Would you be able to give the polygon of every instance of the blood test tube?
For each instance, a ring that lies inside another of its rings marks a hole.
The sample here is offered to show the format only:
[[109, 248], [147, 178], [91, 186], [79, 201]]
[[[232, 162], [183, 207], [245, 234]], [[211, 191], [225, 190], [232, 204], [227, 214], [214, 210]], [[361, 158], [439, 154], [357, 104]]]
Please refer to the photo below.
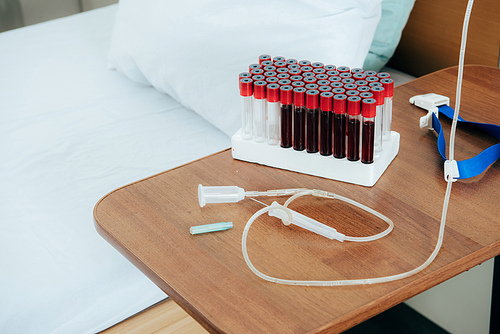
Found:
[[313, 70], [312, 72], [316, 75], [322, 74], [326, 73], [326, 70], [323, 68], [314, 68], [313, 66]]
[[348, 90], [345, 93], [348, 97], [352, 96], [356, 96], [360, 94], [360, 92], [356, 90]]
[[336, 94], [333, 98], [333, 156], [336, 158], [344, 158], [345, 154], [346, 144], [345, 146], [346, 138], [346, 102], [347, 96], [344, 94]]
[[317, 78], [315, 79], [320, 80], [328, 80], [328, 75], [324, 74], [318, 74], [314, 76]]
[[365, 80], [356, 80], [355, 83], [357, 86], [367, 86], [368, 84], [369, 83]]
[[363, 99], [369, 98], [373, 98], [373, 94], [368, 90], [369, 91], [360, 92], [359, 96]]
[[350, 72], [350, 68], [347, 66], [339, 66], [341, 67], [337, 67], [337, 71], [340, 73], [348, 73]]
[[339, 94], [343, 94], [345, 93], [345, 89], [341, 87], [333, 88], [333, 87], [332, 85], [333, 90], [332, 88], [332, 93], [336, 94], [334, 95]]
[[366, 71], [364, 72], [367, 77], [372, 76], [376, 76], [377, 74], [377, 72], [373, 70], [368, 70], [370, 71]]
[[356, 80], [364, 80], [366, 78], [366, 74], [361, 72], [359, 73], [355, 73], [353, 74], [353, 78]]
[[289, 79], [290, 77], [291, 76], [287, 73], [279, 73], [277, 76], [277, 78], [281, 80], [284, 79]]
[[277, 68], [286, 68], [287, 65], [286, 62], [282, 61], [276, 61], [275, 63], [274, 61], [274, 66]]
[[280, 79], [275, 76], [271, 76], [273, 77], [269, 77], [265, 78], [265, 81], [270, 84], [273, 83], [277, 83], [279, 80]]
[[352, 78], [352, 74], [349, 72], [340, 72], [339, 76], [343, 79], [350, 78]]
[[350, 84], [354, 84], [355, 80], [351, 78], [343, 78], [341, 82], [345, 85]]
[[288, 79], [282, 79], [278, 81], [278, 83], [280, 86], [291, 85], [291, 81]]
[[277, 145], [279, 142], [279, 123], [280, 109], [279, 90], [280, 86], [275, 83], [266, 85], [267, 112], [266, 121], [266, 133], [267, 143], [270, 145]]
[[311, 62], [307, 60], [302, 60], [297, 63], [302, 67], [305, 66], [310, 66], [311, 64]]
[[332, 155], [332, 102], [334, 94], [330, 92], [320, 92], [320, 122], [319, 137], [320, 135], [319, 146], [320, 154], [324, 156]]
[[249, 72], [250, 72], [254, 69], [261, 69], [261, 65], [259, 64], [250, 64], [249, 67]]
[[277, 68], [276, 71], [279, 74], [277, 75], [282, 74], [288, 74], [289, 70], [288, 68], [284, 67], [279, 67], [281, 68]]
[[375, 130], [376, 110], [376, 102], [374, 98], [362, 99], [362, 108], [361, 106], [362, 114], [362, 139], [361, 162], [365, 164], [369, 164], [374, 162], [374, 134]]
[[330, 85], [330, 81], [326, 80], [318, 80], [317, 83], [319, 86], [328, 86]]
[[262, 62], [271, 60], [271, 56], [267, 54], [263, 54], [259, 56], [259, 64], [262, 65]]
[[376, 81], [377, 82], [371, 82], [367, 85], [371, 88], [374, 87], [382, 87], [382, 84], [380, 82]]
[[261, 65], [263, 66], [261, 67], [270, 66], [274, 64], [271, 60], [266, 60], [268, 61], [262, 61]]
[[285, 63], [286, 62], [288, 64], [296, 64], [299, 62], [295, 59], [286, 59]]
[[305, 149], [305, 118], [306, 114], [305, 101], [305, 95], [306, 89], [303, 87], [297, 87], [293, 89], [293, 146], [293, 148], [298, 151], [301, 151]]
[[312, 67], [316, 69], [317, 68], [324, 68], [324, 63], [320, 62], [315, 62], [311, 64]]
[[361, 68], [353, 68], [352, 70], [351, 68], [351, 73], [354, 74], [358, 73], [362, 73], [365, 71]]
[[306, 151], [309, 153], [315, 153], [319, 151], [318, 141], [319, 141], [319, 90], [307, 90], [306, 93]]
[[246, 78], [250, 78], [253, 76], [248, 72], [243, 72], [239, 74], [239, 79]]
[[303, 80], [306, 84], [315, 83], [317, 82], [317, 79], [313, 76], [307, 76], [309, 77], [305, 77]]
[[293, 87], [290, 85], [280, 86], [280, 146], [284, 148], [288, 148], [292, 147], [292, 119], [293, 115], [292, 100], [292, 95]]
[[276, 71], [276, 66], [270, 65], [268, 66], [266, 66], [262, 69], [266, 72], [272, 71]]
[[306, 84], [302, 81], [292, 81], [291, 85], [295, 88], [298, 87], [304, 87], [305, 85]]
[[375, 151], [378, 152], [382, 151], [382, 141], [383, 115], [384, 111], [383, 109], [385, 92], [383, 87], [372, 87], [371, 90], [373, 97], [376, 101], [376, 114], [374, 139]]
[[266, 81], [254, 81], [254, 87], [253, 126], [253, 137], [256, 142], [264, 142], [266, 137], [266, 85], [267, 85]]
[[260, 68], [256, 68], [258, 69], [253, 69], [249, 72], [253, 75], [251, 76], [258, 75], [262, 75], [264, 74], [264, 70]]
[[370, 91], [370, 87], [368, 85], [360, 86], [358, 84], [357, 90], [361, 93], [365, 92], [369, 92]]
[[259, 81], [265, 81], [266, 77], [263, 76], [265, 75], [254, 75], [253, 74], [252, 79], [254, 82]]
[[252, 138], [253, 114], [253, 80], [250, 78], [241, 78], [239, 81], [239, 87], [241, 99], [241, 114], [242, 120], [241, 135], [244, 140], [249, 140]]
[[347, 126], [348, 131], [347, 140], [347, 147], [346, 154], [347, 160], [352, 161], [357, 161], [361, 158], [359, 156], [360, 144], [360, 140], [361, 118], [360, 114], [361, 110], [361, 98], [358, 96], [351, 96], [347, 98], [347, 103], [346, 105], [348, 117]]
[[287, 59], [285, 57], [281, 56], [276, 56], [273, 58], [273, 62], [283, 62]]
[[325, 73], [329, 76], [340, 76], [338, 75], [341, 73], [336, 70], [329, 70]]
[[319, 85], [314, 83], [308, 83], [310, 84], [306, 84], [305, 87], [308, 90], [317, 90], [319, 87]]
[[383, 130], [382, 128], [383, 136], [382, 134], [383, 140], [390, 140], [391, 135], [392, 113], [393, 97], [394, 81], [389, 78], [384, 78], [380, 80], [384, 88], [384, 105], [383, 110], [384, 108], [383, 118], [384, 116], [383, 123]]
[[302, 74], [301, 74], [304, 78], [307, 77], [315, 77], [314, 73], [312, 72], [302, 72]]
[[376, 76], [380, 79], [385, 79], [390, 78], [390, 74], [387, 72], [380, 72], [379, 74], [378, 72]]
[[289, 70], [300, 70], [300, 65], [296, 63], [292, 64], [290, 64], [287, 66]]
[[345, 83], [344, 88], [346, 91], [351, 90], [355, 90], [357, 89], [357, 85], [356, 85], [352, 83], [348, 84], [346, 84]]
[[302, 66], [301, 69], [302, 72], [311, 72], [312, 74], [313, 68], [311, 66]]
[[342, 78], [341, 78], [338, 76], [330, 76], [328, 79], [329, 81], [333, 83], [335, 82], [339, 82], [341, 83]]
[[374, 76], [367, 76], [365, 79], [366, 81], [370, 83], [373, 82], [377, 82], [379, 80], [378, 77]]
[[319, 86], [318, 89], [320, 91], [320, 95], [323, 92], [330, 92], [332, 91], [332, 87], [330, 86]]

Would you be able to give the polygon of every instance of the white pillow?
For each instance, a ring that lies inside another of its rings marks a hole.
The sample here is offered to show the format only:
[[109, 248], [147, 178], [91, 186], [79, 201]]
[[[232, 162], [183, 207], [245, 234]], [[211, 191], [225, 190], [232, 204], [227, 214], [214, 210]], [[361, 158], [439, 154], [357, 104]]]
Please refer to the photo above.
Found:
[[168, 94], [209, 121], [228, 135], [234, 134], [240, 127], [240, 100], [238, 88], [238, 74], [248, 70], [248, 65], [256, 62], [260, 54], [268, 54], [301, 60], [319, 61], [328, 64], [362, 67], [372, 41], [381, 13], [381, 0], [318, 0], [314, 1], [300, 0], [281, 1], [263, 0], [244, 1], [228, 0], [180, 0], [176, 1], [156, 0], [143, 1], [137, 0], [121, 0], [116, 18], [109, 57], [109, 67], [116, 69], [136, 81], [152, 85], [157, 89]]

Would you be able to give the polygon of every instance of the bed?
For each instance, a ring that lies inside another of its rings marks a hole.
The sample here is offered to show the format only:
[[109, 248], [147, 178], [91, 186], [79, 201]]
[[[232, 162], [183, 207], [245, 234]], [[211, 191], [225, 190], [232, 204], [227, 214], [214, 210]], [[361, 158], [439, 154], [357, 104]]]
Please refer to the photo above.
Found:
[[[119, 47], [111, 45], [122, 38], [116, 35], [119, 23], [115, 22], [118, 4], [0, 34], [0, 180], [2, 187], [0, 202], [0, 263], [2, 267], [0, 278], [0, 332], [6, 333], [95, 333], [107, 328], [168, 297], [98, 235], [92, 223], [92, 208], [103, 195], [121, 186], [222, 150], [230, 147], [230, 136], [239, 120], [220, 114], [212, 115], [206, 108], [220, 108], [220, 101], [204, 97], [197, 101], [191, 100], [193, 93], [199, 94], [208, 83], [202, 79], [193, 88], [192, 77], [200, 73], [195, 67], [184, 76], [165, 85], [155, 79], [159, 68], [168, 72], [181, 68], [177, 62], [173, 68], [129, 66], [131, 58], [136, 64], [144, 64], [138, 55], [129, 53], [127, 58], [112, 57]], [[394, 32], [397, 38], [387, 45], [384, 53], [375, 53], [377, 40], [364, 46], [362, 59], [345, 59], [345, 65], [362, 66], [366, 54], [373, 61], [369, 64], [379, 68], [392, 56], [414, 1], [406, 1], [405, 15]], [[370, 42], [378, 29], [394, 29], [394, 19], [389, 27], [380, 24], [381, 3], [377, 3], [365, 17], [371, 25]], [[120, 47], [157, 48], [139, 36], [121, 35], [134, 43], [122, 43]], [[134, 1], [121, 1], [119, 17], [126, 29], [128, 21], [127, 14], [134, 13]], [[386, 67], [398, 84], [410, 80], [412, 76]], [[394, 65], [413, 75], [423, 74], [406, 69], [395, 61]], [[191, 61], [188, 54], [182, 54], [184, 60]], [[398, 53], [413, 53], [406, 48]], [[385, 15], [395, 15], [386, 8]], [[157, 17], [149, 23], [159, 23]], [[199, 66], [206, 67], [203, 58]]]

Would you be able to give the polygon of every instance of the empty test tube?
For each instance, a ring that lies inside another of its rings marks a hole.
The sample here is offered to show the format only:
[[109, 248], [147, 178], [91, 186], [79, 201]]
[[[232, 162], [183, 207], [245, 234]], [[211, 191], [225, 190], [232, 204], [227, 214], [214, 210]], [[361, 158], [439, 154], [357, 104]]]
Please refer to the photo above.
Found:
[[248, 140], [252, 138], [253, 116], [253, 80], [249, 78], [243, 78], [239, 80], [239, 85], [241, 100], [241, 113], [242, 121], [241, 134], [243, 139]]
[[279, 142], [279, 119], [280, 113], [279, 90], [279, 84], [274, 83], [272, 84], [268, 84], [266, 90], [267, 108], [266, 127], [266, 131], [267, 143], [270, 145], [277, 145]]
[[382, 151], [382, 129], [384, 125], [383, 120], [384, 108], [383, 110], [384, 102], [384, 96], [385, 92], [383, 87], [377, 87], [379, 86], [370, 88], [373, 95], [373, 97], [376, 101], [376, 110], [375, 131], [374, 135], [375, 137], [375, 141], [374, 143], [375, 147], [375, 151], [378, 152]]
[[266, 81], [255, 81], [254, 84], [254, 90], [253, 113], [253, 137], [256, 142], [264, 142], [266, 137]]
[[384, 88], [384, 97], [385, 95], [384, 101], [383, 126], [382, 133], [383, 140], [390, 140], [391, 135], [392, 113], [393, 99], [394, 81], [389, 78], [384, 78], [380, 80]]

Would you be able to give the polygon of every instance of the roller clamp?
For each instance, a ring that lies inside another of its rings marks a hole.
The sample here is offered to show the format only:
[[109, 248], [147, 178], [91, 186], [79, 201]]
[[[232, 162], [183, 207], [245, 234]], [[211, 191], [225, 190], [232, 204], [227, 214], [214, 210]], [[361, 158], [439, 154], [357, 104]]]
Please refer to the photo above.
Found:
[[432, 93], [427, 94], [419, 95], [411, 97], [409, 101], [410, 103], [415, 105], [428, 111], [427, 115], [420, 118], [420, 128], [428, 128], [429, 130], [433, 130], [432, 123], [432, 112], [438, 117], [439, 111], [439, 106], [445, 105], [449, 105], [450, 99], [445, 96]]

